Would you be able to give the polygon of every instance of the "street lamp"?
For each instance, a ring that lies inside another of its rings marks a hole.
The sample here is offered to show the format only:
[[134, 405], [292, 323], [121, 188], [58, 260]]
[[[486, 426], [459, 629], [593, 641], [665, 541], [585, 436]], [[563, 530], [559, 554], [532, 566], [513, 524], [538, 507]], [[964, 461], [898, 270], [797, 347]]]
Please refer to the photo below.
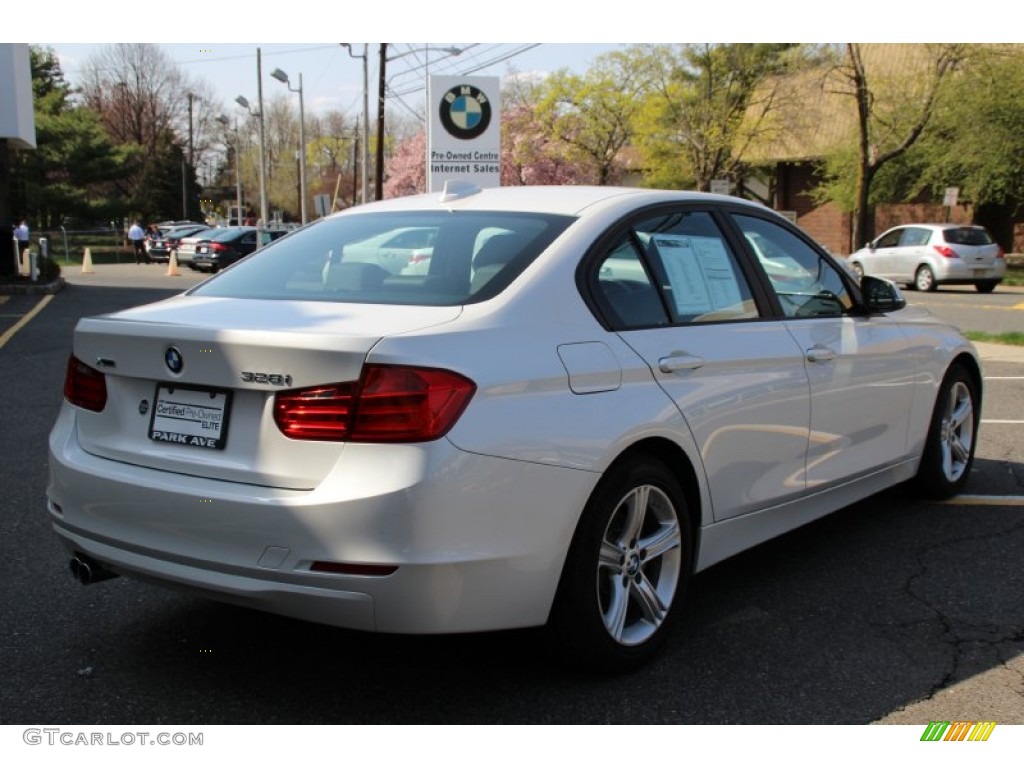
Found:
[[270, 73], [272, 77], [286, 85], [291, 92], [297, 92], [299, 96], [300, 116], [299, 137], [300, 149], [300, 160], [299, 164], [301, 200], [300, 204], [301, 214], [301, 222], [304, 226], [307, 222], [307, 204], [306, 167], [306, 145], [304, 127], [304, 115], [302, 73], [299, 73], [299, 83], [298, 88], [292, 88], [287, 74], [281, 68], [276, 68]]
[[[241, 189], [240, 140], [238, 129], [237, 117], [234, 124], [235, 138], [235, 165], [236, 187], [236, 225], [242, 226], [242, 193]], [[226, 129], [230, 124], [230, 120], [226, 115], [220, 114], [217, 119]]]
[[266, 227], [268, 220], [268, 210], [265, 171], [265, 148], [264, 125], [262, 91], [261, 56], [260, 48], [257, 49], [258, 106], [256, 110], [251, 110], [249, 101], [245, 97], [240, 95], [234, 100], [253, 117], [258, 117], [259, 147], [259, 178], [261, 215], [260, 222], [260, 227]]
[[385, 70], [387, 62], [396, 60], [416, 53], [434, 51], [443, 52], [453, 56], [459, 56], [464, 49], [452, 47], [443, 47], [425, 46], [407, 51], [393, 56], [387, 56], [387, 43], [382, 43], [379, 50], [378, 129], [378, 134], [376, 158], [376, 170], [375, 191], [377, 200], [381, 200], [383, 196], [383, 156], [386, 78]]
[[350, 43], [341, 43], [341, 46], [345, 47], [352, 58], [361, 58], [363, 62], [363, 103], [362, 148], [361, 186], [362, 190], [361, 200], [363, 204], [368, 202], [369, 139], [369, 93], [368, 64], [368, 44], [364, 44], [362, 55], [353, 54]]
[[249, 103], [249, 99], [244, 96], [238, 96], [235, 100], [238, 102], [242, 109], [249, 113], [249, 117], [255, 118], [259, 118], [259, 205], [260, 219], [265, 225], [266, 219], [266, 180], [263, 169], [264, 165], [263, 156], [263, 115], [257, 110], [250, 109]]

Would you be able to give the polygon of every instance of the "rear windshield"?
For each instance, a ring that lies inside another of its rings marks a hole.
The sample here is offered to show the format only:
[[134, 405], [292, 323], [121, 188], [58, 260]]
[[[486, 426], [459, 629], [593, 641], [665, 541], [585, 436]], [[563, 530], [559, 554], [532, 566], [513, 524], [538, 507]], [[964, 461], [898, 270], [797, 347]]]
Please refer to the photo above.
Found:
[[247, 232], [255, 232], [255, 229], [225, 228], [227, 229], [217, 230], [210, 240], [216, 242], [231, 241], [243, 235]]
[[943, 230], [944, 238], [947, 243], [961, 245], [987, 245], [994, 242], [987, 231], [981, 228], [961, 227], [959, 228]]
[[449, 306], [479, 301], [492, 297], [509, 285], [574, 219], [570, 217], [541, 214], [465, 211], [369, 213], [322, 219], [262, 249], [189, 292], [193, 295], [244, 298]]

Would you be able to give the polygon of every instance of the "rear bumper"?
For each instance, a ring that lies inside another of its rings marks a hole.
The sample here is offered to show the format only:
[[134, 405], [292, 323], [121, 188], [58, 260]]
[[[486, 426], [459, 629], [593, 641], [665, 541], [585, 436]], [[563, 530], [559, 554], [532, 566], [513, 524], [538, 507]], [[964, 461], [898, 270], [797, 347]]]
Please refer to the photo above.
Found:
[[[284, 490], [179, 475], [116, 462], [85, 453], [75, 439], [73, 420], [64, 418], [52, 432], [48, 508], [53, 527], [69, 551], [88, 555], [114, 572], [224, 601], [306, 620], [355, 629], [403, 633], [449, 633], [536, 626], [546, 622], [577, 517], [598, 478], [592, 473], [467, 454], [443, 440], [415, 449], [411, 445], [387, 458], [380, 446], [347, 446], [340, 468], [312, 492]], [[328, 573], [310, 570], [314, 561], [396, 567], [387, 577]], [[369, 490], [367, 470], [376, 464], [381, 477], [379, 493]]]
[[971, 284], [979, 282], [1000, 281], [1005, 277], [1006, 265], [1004, 260], [998, 260], [995, 264], [986, 266], [974, 266], [959, 260], [951, 259], [936, 262], [935, 277], [938, 282], [949, 284]]

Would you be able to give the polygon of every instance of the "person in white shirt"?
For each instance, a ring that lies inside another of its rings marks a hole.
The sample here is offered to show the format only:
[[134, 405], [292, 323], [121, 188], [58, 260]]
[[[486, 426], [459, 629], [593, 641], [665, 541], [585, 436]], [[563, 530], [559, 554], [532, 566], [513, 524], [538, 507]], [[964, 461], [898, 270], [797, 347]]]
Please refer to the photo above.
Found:
[[18, 242], [18, 246], [19, 256], [30, 246], [30, 232], [26, 221], [22, 220], [19, 226], [15, 228], [14, 235]]
[[135, 261], [137, 265], [144, 259], [147, 263], [150, 261], [145, 251], [144, 243], [145, 239], [145, 233], [138, 221], [135, 221], [129, 230], [128, 237], [131, 241], [134, 249]]

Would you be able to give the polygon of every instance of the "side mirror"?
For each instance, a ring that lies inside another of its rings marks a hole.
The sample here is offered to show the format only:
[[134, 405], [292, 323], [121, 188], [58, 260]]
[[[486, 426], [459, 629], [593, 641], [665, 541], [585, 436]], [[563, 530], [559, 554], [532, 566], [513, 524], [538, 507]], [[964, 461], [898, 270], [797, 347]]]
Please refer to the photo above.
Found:
[[870, 314], [882, 314], [903, 309], [906, 305], [906, 301], [899, 289], [895, 284], [888, 280], [868, 275], [861, 277], [861, 286], [864, 309]]

